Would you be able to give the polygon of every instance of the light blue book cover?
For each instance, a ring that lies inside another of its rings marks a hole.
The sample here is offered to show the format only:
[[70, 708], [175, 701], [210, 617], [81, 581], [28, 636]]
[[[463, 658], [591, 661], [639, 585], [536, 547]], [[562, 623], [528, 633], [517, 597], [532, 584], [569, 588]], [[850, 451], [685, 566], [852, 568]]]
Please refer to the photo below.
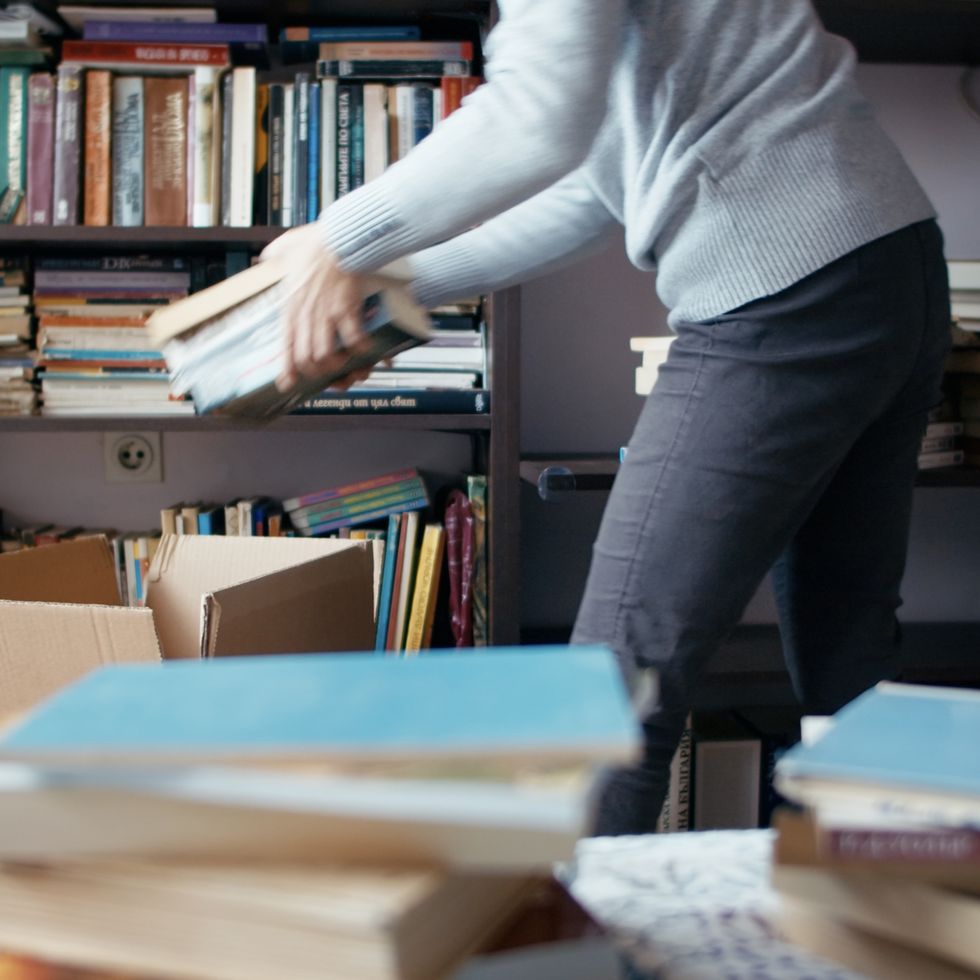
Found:
[[102, 666], [43, 702], [0, 741], [0, 757], [56, 763], [129, 761], [168, 763], [368, 757], [431, 758], [468, 756], [621, 759], [633, 756], [638, 743], [637, 726], [615, 658], [606, 647], [585, 645], [524, 647], [432, 652], [417, 657], [377, 656], [367, 653], [258, 656], [163, 662], [159, 664], [117, 664]]
[[828, 731], [810, 745], [798, 744], [787, 751], [776, 764], [779, 776], [795, 779], [817, 779], [904, 787], [917, 790], [964, 794], [980, 794], [980, 691], [883, 682], [853, 700], [836, 714]]

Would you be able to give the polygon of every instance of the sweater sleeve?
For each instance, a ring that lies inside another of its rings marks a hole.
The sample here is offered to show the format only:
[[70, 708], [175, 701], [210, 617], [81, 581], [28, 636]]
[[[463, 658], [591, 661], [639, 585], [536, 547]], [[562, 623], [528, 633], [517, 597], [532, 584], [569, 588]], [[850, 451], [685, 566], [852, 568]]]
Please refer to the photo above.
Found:
[[576, 168], [585, 157], [604, 116], [609, 79], [619, 43], [624, 0], [499, 0], [500, 19], [487, 37], [485, 82], [465, 99], [464, 103], [409, 153], [369, 183], [339, 198], [320, 215], [325, 241], [349, 272], [368, 272], [396, 258], [450, 238], [536, 194]]
[[447, 301], [502, 288], [529, 279], [570, 263], [605, 246], [619, 223], [594, 193], [582, 170], [578, 170], [537, 195], [470, 231], [409, 256], [413, 292], [422, 306], [431, 307]]

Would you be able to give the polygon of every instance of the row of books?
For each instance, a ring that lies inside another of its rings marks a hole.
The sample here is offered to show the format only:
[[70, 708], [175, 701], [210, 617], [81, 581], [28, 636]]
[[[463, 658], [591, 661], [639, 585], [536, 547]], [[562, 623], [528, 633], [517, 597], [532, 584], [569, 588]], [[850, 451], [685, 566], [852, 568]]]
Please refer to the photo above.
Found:
[[[312, 221], [328, 203], [373, 178], [406, 153], [455, 110], [479, 82], [472, 72], [472, 41], [348, 41], [319, 43], [315, 65], [283, 66], [263, 72], [252, 65], [234, 65], [229, 44], [65, 40], [55, 73], [0, 63], [0, 127], [7, 139], [0, 147], [2, 172], [10, 174], [0, 205], [0, 221], [45, 225], [249, 226], [259, 224], [287, 227]], [[157, 33], [166, 33], [167, 23], [158, 23]]]
[[799, 808], [779, 813], [772, 880], [781, 902], [783, 931], [793, 940], [827, 958], [857, 969], [863, 975], [899, 978], [966, 978], [980, 974], [980, 790], [974, 748], [980, 733], [980, 691], [885, 682], [873, 688], [809, 731], [805, 726], [803, 742], [785, 752], [776, 765], [777, 788]]

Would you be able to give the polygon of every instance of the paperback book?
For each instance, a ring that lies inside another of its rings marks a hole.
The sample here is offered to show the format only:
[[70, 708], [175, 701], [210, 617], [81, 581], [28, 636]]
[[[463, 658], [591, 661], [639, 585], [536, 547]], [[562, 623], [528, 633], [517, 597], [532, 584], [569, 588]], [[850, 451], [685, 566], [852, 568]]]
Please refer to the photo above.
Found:
[[427, 341], [432, 336], [428, 316], [412, 299], [405, 286], [405, 278], [394, 265], [366, 279], [363, 313], [363, 331], [370, 344], [342, 361], [334, 371], [312, 378], [302, 378], [286, 392], [276, 387], [276, 379], [283, 372], [285, 347], [282, 316], [290, 295], [282, 262], [272, 259], [253, 266], [217, 284], [154, 313], [147, 323], [151, 338], [161, 347], [171, 374], [172, 393], [176, 396], [191, 395], [198, 414], [219, 414], [266, 420], [284, 413], [326, 389], [350, 373]]

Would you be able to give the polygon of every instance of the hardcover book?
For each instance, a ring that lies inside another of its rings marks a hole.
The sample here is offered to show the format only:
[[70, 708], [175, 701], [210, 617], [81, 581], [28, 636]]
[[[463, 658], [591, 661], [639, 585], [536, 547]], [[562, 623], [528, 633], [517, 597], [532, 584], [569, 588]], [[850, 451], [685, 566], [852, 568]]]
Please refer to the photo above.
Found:
[[81, 66], [62, 63], [57, 70], [55, 122], [53, 225], [78, 225], [80, 213], [80, 190], [82, 139], [82, 119], [84, 72]]
[[281, 315], [288, 296], [284, 265], [275, 258], [253, 266], [224, 281], [154, 313], [147, 324], [152, 340], [162, 348], [171, 372], [174, 394], [190, 394], [199, 414], [220, 413], [265, 420], [285, 412], [353, 371], [427, 340], [431, 334], [426, 313], [415, 304], [404, 285], [405, 277], [398, 266], [392, 265], [366, 280], [363, 329], [371, 344], [366, 350], [349, 356], [334, 372], [314, 378], [302, 378], [287, 392], [280, 391], [275, 383], [284, 366], [284, 344]]
[[47, 73], [39, 72], [31, 75], [28, 84], [28, 160], [29, 171], [27, 187], [27, 224], [50, 225], [52, 213], [55, 92], [54, 77]]

